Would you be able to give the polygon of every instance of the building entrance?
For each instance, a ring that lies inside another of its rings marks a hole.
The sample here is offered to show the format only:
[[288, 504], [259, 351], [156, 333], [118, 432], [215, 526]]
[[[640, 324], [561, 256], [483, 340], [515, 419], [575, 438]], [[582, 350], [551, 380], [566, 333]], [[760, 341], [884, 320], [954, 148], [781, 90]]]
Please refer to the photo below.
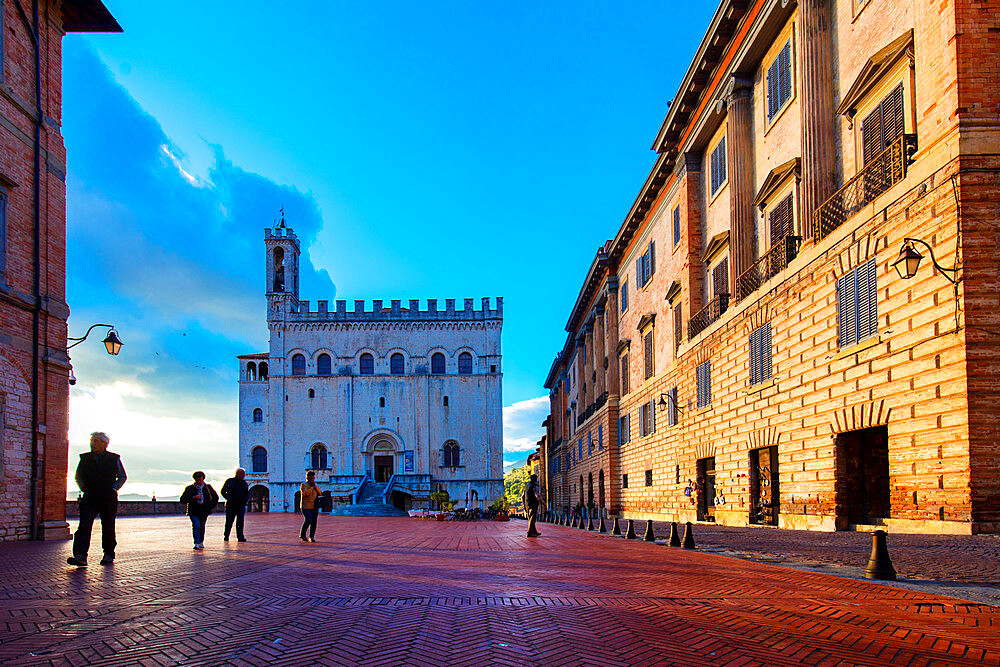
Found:
[[714, 456], [697, 460], [697, 478], [698, 491], [697, 506], [697, 520], [702, 521], [715, 521], [716, 476]]
[[838, 434], [836, 440], [836, 493], [837, 527], [843, 529], [852, 524], [877, 524], [879, 519], [888, 518], [890, 513], [890, 486], [888, 452], [888, 435], [886, 425], [872, 428]]
[[751, 501], [750, 522], [755, 524], [770, 525], [778, 525], [779, 500], [778, 477], [778, 446], [773, 446], [750, 451], [750, 487]]
[[375, 481], [378, 483], [388, 483], [394, 472], [394, 457], [391, 455], [387, 456], [374, 456], [374, 465]]

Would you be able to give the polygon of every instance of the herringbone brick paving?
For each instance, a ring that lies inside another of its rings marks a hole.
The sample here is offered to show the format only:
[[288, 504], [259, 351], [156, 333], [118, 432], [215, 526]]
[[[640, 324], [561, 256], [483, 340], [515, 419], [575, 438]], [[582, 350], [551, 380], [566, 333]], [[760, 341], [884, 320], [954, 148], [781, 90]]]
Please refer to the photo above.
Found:
[[523, 538], [525, 523], [445, 523], [416, 520], [322, 517], [317, 544], [300, 543], [296, 515], [258, 515], [248, 517], [249, 544], [221, 542], [221, 516], [210, 519], [205, 552], [190, 551], [188, 523], [183, 517], [119, 519], [119, 559], [114, 566], [77, 569], [65, 565], [68, 543], [16, 543], [0, 545], [0, 663], [14, 665], [640, 665], [1000, 664], [1000, 609], [915, 591], [609, 537], [545, 524], [539, 540]]

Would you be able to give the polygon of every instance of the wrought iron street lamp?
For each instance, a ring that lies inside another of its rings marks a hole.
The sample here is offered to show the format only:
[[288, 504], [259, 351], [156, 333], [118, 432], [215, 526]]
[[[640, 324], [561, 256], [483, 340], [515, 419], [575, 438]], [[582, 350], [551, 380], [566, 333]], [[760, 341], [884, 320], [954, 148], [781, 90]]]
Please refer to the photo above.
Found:
[[109, 331], [103, 342], [109, 355], [118, 355], [123, 344], [119, 338], [113, 325], [107, 324], [93, 324], [82, 337], [68, 337], [67, 340], [71, 341], [75, 341], [67, 346], [67, 350], [83, 342], [96, 327], [108, 327]]
[[[949, 268], [941, 266], [936, 260], [932, 247], [927, 242], [920, 239], [906, 237], [903, 242], [899, 255], [893, 266], [902, 279], [909, 279], [915, 276], [923, 257], [913, 245], [918, 243], [924, 246], [927, 250], [934, 266], [938, 272], [953, 284], [957, 285], [959, 281], [957, 274], [961, 267]], [[949, 273], [957, 275], [949, 275]]]

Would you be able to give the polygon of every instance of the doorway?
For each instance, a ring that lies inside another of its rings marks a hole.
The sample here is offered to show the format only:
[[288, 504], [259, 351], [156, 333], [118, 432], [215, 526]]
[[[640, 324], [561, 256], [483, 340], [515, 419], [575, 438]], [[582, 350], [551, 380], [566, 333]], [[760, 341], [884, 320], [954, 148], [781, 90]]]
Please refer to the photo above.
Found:
[[888, 451], [888, 426], [870, 428], [838, 434], [836, 440], [836, 491], [837, 529], [845, 529], [848, 525], [874, 524], [890, 516], [890, 485]]
[[251, 512], [265, 512], [269, 511], [269, 492], [268, 488], [262, 485], [255, 485], [250, 490], [250, 495], [248, 509]]
[[374, 465], [375, 479], [376, 483], [385, 483], [389, 482], [394, 472], [394, 456], [390, 455], [388, 456], [380, 455], [374, 457]]
[[716, 474], [714, 456], [697, 460], [697, 484], [698, 488], [697, 517], [699, 521], [715, 522]]
[[750, 451], [750, 492], [751, 496], [750, 523], [764, 525], [778, 525], [779, 500], [778, 475], [778, 450], [777, 445]]

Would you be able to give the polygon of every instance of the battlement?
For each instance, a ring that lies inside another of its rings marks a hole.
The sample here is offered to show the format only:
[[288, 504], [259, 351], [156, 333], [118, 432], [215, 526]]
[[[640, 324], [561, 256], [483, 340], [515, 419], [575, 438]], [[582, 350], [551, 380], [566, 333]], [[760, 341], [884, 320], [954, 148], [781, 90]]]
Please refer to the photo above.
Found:
[[273, 239], [286, 238], [292, 240], [297, 240], [297, 237], [291, 228], [283, 227], [276, 227], [272, 228], [264, 228], [264, 236], [265, 240]]
[[402, 300], [391, 300], [389, 306], [385, 308], [383, 300], [372, 300], [370, 310], [366, 309], [366, 300], [354, 300], [354, 310], [347, 311], [347, 300], [335, 300], [335, 310], [329, 310], [329, 300], [319, 300], [315, 311], [310, 311], [310, 301], [302, 300], [293, 308], [288, 318], [292, 321], [331, 322], [427, 321], [478, 321], [503, 319], [503, 297], [495, 297], [496, 307], [491, 309], [491, 297], [483, 297], [481, 301], [481, 309], [475, 309], [475, 300], [471, 298], [464, 299], [463, 309], [457, 310], [455, 306], [456, 299], [446, 299], [444, 309], [438, 308], [438, 299], [426, 299], [427, 310], [420, 310], [420, 299], [408, 299], [408, 307], [402, 308]]

